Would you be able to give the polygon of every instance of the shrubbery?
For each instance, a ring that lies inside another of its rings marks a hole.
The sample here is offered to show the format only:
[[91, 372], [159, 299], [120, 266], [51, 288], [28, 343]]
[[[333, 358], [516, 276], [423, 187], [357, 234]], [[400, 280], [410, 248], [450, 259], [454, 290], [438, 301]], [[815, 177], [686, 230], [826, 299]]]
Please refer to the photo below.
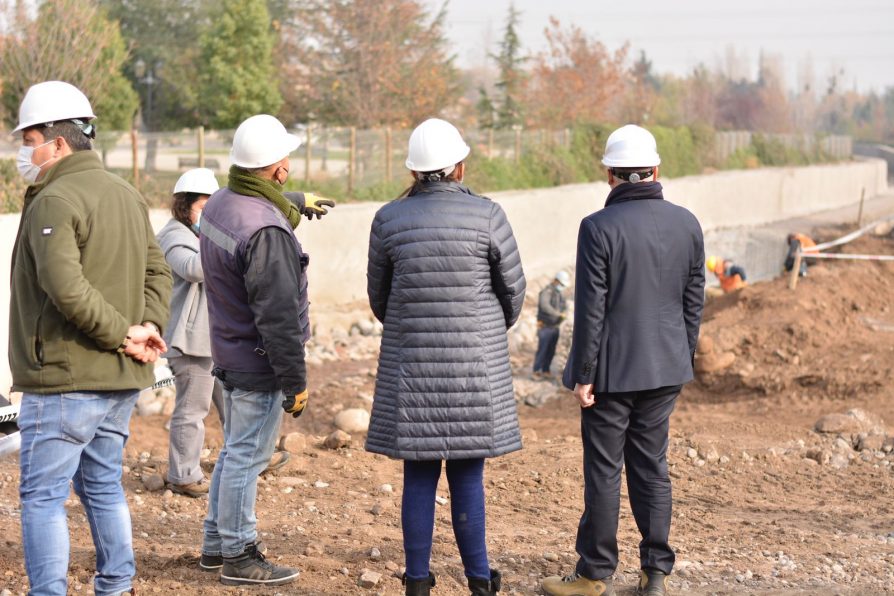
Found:
[[[560, 185], [605, 180], [605, 169], [601, 162], [606, 139], [615, 127], [606, 123], [579, 124], [572, 129], [567, 145], [548, 143], [524, 147], [518, 161], [511, 157], [487, 157], [474, 151], [468, 159], [466, 182], [475, 192], [483, 194], [503, 190], [550, 187]], [[766, 166], [802, 165], [830, 161], [820, 148], [821, 144], [818, 138], [807, 144], [811, 149], [803, 150], [776, 137], [754, 134], [748, 147], [737, 150], [722, 163], [714, 163], [715, 132], [707, 126], [677, 127], [650, 126], [649, 130], [654, 134], [662, 157], [661, 176], [671, 178], [700, 174], [709, 168], [744, 169]], [[393, 180], [357, 186], [350, 195], [350, 201], [387, 201], [399, 196], [411, 183], [410, 173], [398, 169]], [[0, 212], [20, 211], [25, 185], [16, 171], [14, 160], [0, 160]], [[179, 172], [155, 172], [150, 175], [142, 174], [141, 190], [150, 206], [156, 207], [169, 205], [170, 193]], [[345, 179], [333, 179], [305, 184], [301, 177], [287, 182], [287, 189], [312, 192], [339, 200], [346, 200], [349, 195]], [[131, 171], [114, 170], [130, 182]], [[223, 185], [226, 179], [226, 173], [218, 177]]]

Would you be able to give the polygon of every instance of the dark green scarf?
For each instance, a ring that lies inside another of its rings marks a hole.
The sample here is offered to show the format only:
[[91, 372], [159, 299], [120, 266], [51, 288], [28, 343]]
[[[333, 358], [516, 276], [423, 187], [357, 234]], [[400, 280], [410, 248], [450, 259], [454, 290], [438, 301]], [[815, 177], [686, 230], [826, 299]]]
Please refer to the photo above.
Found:
[[289, 222], [293, 230], [297, 227], [301, 220], [301, 214], [297, 206], [283, 196], [281, 184], [259, 177], [238, 166], [231, 166], [228, 178], [228, 188], [241, 195], [264, 198], [268, 200], [279, 209]]

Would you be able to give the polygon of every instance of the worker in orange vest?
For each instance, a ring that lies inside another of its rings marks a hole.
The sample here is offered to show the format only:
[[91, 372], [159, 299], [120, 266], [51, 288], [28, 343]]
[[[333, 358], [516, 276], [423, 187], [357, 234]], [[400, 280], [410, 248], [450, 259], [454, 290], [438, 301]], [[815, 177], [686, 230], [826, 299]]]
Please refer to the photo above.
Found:
[[[797, 233], [791, 233], [787, 235], [788, 252], [784, 263], [785, 271], [790, 272], [794, 266], [795, 256], [799, 250], [803, 253], [817, 253], [816, 246], [816, 242], [805, 234]], [[807, 275], [808, 259], [802, 259], [800, 265], [799, 272], [799, 276], [803, 277]]]
[[718, 280], [721, 288], [724, 293], [730, 293], [747, 286], [745, 269], [729, 260], [714, 256], [709, 256], [706, 260], [706, 266], [708, 270], [714, 273]]

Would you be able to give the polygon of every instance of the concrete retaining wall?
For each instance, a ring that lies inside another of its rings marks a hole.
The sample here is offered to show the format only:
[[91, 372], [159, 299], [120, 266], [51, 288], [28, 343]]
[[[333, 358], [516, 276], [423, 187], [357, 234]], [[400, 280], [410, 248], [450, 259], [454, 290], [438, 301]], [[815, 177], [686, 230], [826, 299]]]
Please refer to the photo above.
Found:
[[[664, 181], [666, 198], [691, 210], [697, 215], [706, 231], [744, 226], [754, 226], [847, 205], [858, 201], [864, 187], [868, 199], [887, 190], [887, 167], [882, 159], [831, 165], [724, 172]], [[504, 207], [518, 241], [526, 274], [531, 278], [553, 274], [559, 269], [573, 265], [579, 221], [585, 216], [602, 207], [609, 190], [605, 182], [546, 189], [495, 193], [491, 196]], [[382, 203], [340, 205], [324, 220], [304, 221], [298, 229], [298, 236], [311, 258], [309, 273], [310, 296], [315, 308], [365, 299], [366, 267], [369, 229], [374, 215]], [[0, 283], [0, 373], [0, 393], [6, 393], [11, 381], [7, 368], [7, 325], [9, 293], [7, 283]], [[0, 277], [8, 280], [8, 266], [19, 220], [19, 215], [0, 215]], [[158, 230], [170, 217], [163, 210], [152, 212], [152, 225]]]

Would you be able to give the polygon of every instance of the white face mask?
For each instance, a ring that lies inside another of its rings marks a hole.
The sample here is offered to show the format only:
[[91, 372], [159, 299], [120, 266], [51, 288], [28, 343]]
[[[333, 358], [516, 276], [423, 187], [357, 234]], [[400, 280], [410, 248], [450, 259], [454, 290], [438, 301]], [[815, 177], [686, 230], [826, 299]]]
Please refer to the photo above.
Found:
[[17, 156], [17, 168], [20, 174], [29, 185], [36, 182], [42, 167], [51, 160], [48, 160], [39, 165], [35, 165], [32, 161], [34, 151], [38, 148], [54, 142], [53, 139], [37, 146], [24, 146], [20, 147]]

